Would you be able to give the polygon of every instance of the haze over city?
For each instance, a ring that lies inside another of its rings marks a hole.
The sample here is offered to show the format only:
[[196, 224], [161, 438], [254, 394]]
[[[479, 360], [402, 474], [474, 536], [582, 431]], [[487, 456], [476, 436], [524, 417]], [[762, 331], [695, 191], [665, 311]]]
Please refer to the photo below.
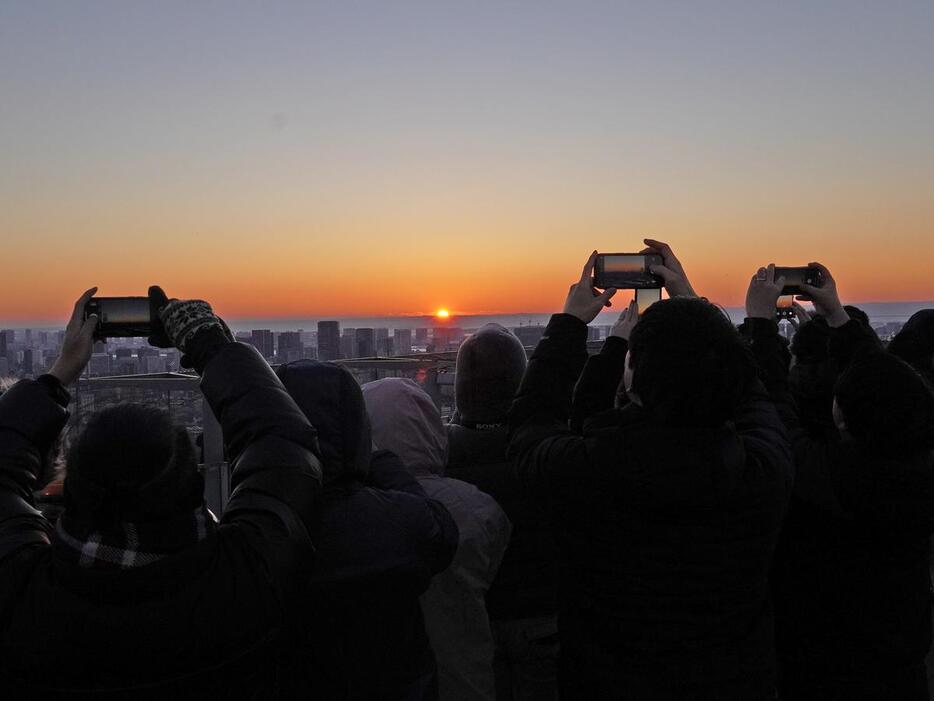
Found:
[[64, 319], [75, 296], [94, 283], [103, 295], [145, 294], [145, 284], [160, 283], [171, 295], [204, 297], [230, 319], [313, 318], [433, 314], [442, 307], [456, 315], [554, 312], [590, 250], [637, 251], [645, 235], [672, 242], [701, 294], [728, 306], [740, 305], [749, 276], [764, 262], [800, 265], [815, 259], [831, 265], [848, 302], [934, 299], [930, 262], [934, 246], [934, 70], [934, 6], [929, 2], [839, 2], [817, 3], [339, 3], [3, 3], [0, 7], [0, 154], [0, 227], [5, 262], [0, 309], [3, 324]]

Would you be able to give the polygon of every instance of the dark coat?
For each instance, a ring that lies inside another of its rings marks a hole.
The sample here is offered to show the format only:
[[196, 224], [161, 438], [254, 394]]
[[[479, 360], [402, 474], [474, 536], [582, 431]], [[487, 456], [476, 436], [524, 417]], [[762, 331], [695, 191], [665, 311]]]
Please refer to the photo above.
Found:
[[[533, 356], [510, 415], [511, 450], [527, 490], [550, 503], [560, 520], [562, 549], [559, 585], [560, 687], [566, 698], [713, 699], [766, 699], [774, 689], [774, 661], [767, 575], [792, 480], [791, 456], [783, 427], [761, 386], [751, 386], [732, 423], [718, 428], [674, 428], [658, 423], [638, 406], [611, 408], [626, 352], [626, 342], [612, 338], [581, 378], [575, 415], [584, 428], [581, 436], [568, 429], [573, 387], [586, 361], [586, 326], [573, 316], [554, 315]], [[595, 394], [586, 391], [587, 386], [603, 388]]]
[[472, 484], [495, 499], [512, 523], [512, 534], [497, 575], [486, 596], [487, 609], [491, 620], [510, 620], [554, 615], [556, 611], [557, 565], [556, 531], [546, 514], [522, 488], [511, 461], [507, 459], [508, 437], [505, 425], [476, 429], [452, 423], [446, 426], [450, 450], [445, 475]]
[[287, 658], [287, 679], [296, 696], [324, 699], [372, 699], [417, 700], [437, 698], [437, 671], [418, 598], [427, 589], [433, 575], [447, 568], [457, 549], [458, 529], [444, 505], [427, 497], [417, 481], [393, 454], [383, 450], [371, 455], [369, 422], [360, 389], [352, 375], [334, 364], [302, 360], [279, 367], [277, 373], [306, 416], [316, 425], [326, 481], [319, 514], [310, 530], [317, 554], [315, 574], [303, 584], [301, 626], [294, 646]]
[[57, 698], [52, 689], [72, 690], [68, 698], [274, 698], [278, 691], [275, 653], [279, 636], [290, 616], [288, 584], [312, 563], [313, 552], [303, 520], [312, 516], [321, 481], [314, 430], [258, 353], [247, 345], [231, 343], [220, 348], [204, 369], [202, 389], [224, 431], [231, 463], [233, 494], [215, 533], [185, 550], [144, 567], [118, 571], [87, 569], [63, 562], [49, 542], [50, 525], [32, 507], [31, 484], [41, 455], [65, 424], [68, 413], [46, 381], [21, 381], [0, 398], [0, 688], [4, 698]]
[[[777, 326], [771, 321], [755, 320], [745, 327], [770, 392], [789, 431], [795, 453], [796, 480], [784, 531], [776, 556], [773, 586], [776, 615], [776, 638], [783, 696], [792, 699], [839, 699], [872, 698], [927, 699], [923, 663], [931, 642], [931, 611], [929, 563], [929, 538], [934, 529], [934, 455], [925, 451], [901, 460], [862, 450], [853, 440], [842, 438], [833, 427], [821, 433], [802, 421], [796, 398], [789, 389], [786, 369], [777, 347]], [[844, 371], [853, 359], [867, 352], [879, 352], [878, 338], [855, 320], [830, 331], [828, 349], [834, 366]], [[832, 417], [826, 416], [821, 423], [832, 427]], [[824, 406], [832, 405], [832, 396], [821, 401]]]

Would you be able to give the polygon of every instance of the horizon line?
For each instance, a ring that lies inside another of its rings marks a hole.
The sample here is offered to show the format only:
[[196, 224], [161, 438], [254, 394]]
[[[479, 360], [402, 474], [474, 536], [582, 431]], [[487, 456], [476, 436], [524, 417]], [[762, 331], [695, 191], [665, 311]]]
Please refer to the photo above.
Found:
[[[411, 313], [377, 314], [366, 315], [362, 314], [310, 314], [303, 316], [288, 315], [246, 316], [221, 315], [226, 321], [240, 323], [250, 321], [269, 321], [280, 323], [287, 321], [315, 321], [369, 319], [408, 319], [423, 318], [427, 320], [441, 321], [437, 315], [433, 313]], [[540, 316], [561, 313], [553, 309], [542, 311], [499, 312], [488, 312], [484, 311], [465, 313], [451, 312], [450, 316], [444, 319], [443, 323], [447, 324], [456, 319], [467, 319], [475, 317], [508, 316], [523, 316], [527, 315]], [[12, 320], [0, 320], [0, 328], [10, 329], [31, 328], [64, 328], [67, 321], [63, 319]], [[844, 302], [855, 306], [864, 305], [925, 304], [934, 306], [934, 300], [892, 300], [884, 301], [865, 300]], [[742, 309], [744, 305], [717, 305], [727, 309]]]

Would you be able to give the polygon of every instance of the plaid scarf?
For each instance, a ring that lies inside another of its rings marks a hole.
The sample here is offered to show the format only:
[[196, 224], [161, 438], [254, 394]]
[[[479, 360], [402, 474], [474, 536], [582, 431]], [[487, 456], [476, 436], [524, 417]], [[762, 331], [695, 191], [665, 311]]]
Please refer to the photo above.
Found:
[[198, 508], [169, 519], [148, 523], [117, 522], [114, 526], [105, 530], [91, 530], [82, 526], [69, 517], [67, 509], [58, 519], [53, 540], [53, 546], [64, 561], [81, 567], [101, 569], [128, 569], [146, 566], [173, 554], [206, 538], [216, 530], [217, 517], [202, 503]]

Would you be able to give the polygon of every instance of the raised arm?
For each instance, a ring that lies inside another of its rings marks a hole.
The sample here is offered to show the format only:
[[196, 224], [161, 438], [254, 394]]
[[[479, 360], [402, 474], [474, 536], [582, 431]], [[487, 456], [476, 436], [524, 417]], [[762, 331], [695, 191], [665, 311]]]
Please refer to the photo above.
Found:
[[195, 300], [173, 300], [161, 306], [160, 314], [168, 339], [185, 354], [186, 362], [202, 374], [201, 389], [222, 428], [232, 472], [233, 492], [222, 519], [227, 522], [258, 512], [272, 513], [291, 530], [302, 531], [294, 519], [310, 520], [321, 483], [321, 470], [315, 431], [268, 364], [253, 347], [234, 341], [231, 333], [206, 302]]
[[563, 312], [553, 316], [532, 356], [508, 417], [510, 437], [509, 454], [516, 460], [520, 481], [529, 489], [548, 492], [558, 492], [571, 481], [568, 476], [584, 469], [588, 462], [584, 439], [572, 434], [568, 424], [573, 389], [587, 358], [586, 343], [587, 325], [608, 302], [616, 291], [611, 289], [599, 294], [592, 286], [591, 275], [596, 255], [595, 251], [585, 266], [580, 280], [571, 286]]
[[68, 419], [67, 406], [71, 398], [65, 387], [77, 379], [90, 358], [97, 318], [83, 319], [85, 305], [97, 289], [91, 287], [75, 303], [58, 358], [49, 373], [34, 380], [22, 380], [0, 397], [0, 561], [26, 548], [48, 545], [51, 525], [34, 506], [33, 491], [39, 484], [51, 450]]
[[614, 408], [618, 395], [625, 404], [629, 400], [624, 393], [618, 393], [624, 374], [629, 335], [638, 320], [638, 305], [634, 300], [615, 322], [599, 354], [589, 357], [574, 389], [570, 418], [570, 427], [580, 433], [586, 420], [599, 413]]
[[[742, 328], [757, 364], [768, 395], [784, 425], [792, 448], [796, 469], [793, 493], [795, 498], [832, 513], [840, 513], [841, 509], [837, 495], [840, 478], [838, 466], [839, 440], [835, 432], [815, 436], [802, 425], [798, 408], [789, 386], [787, 361], [774, 316], [776, 303], [784, 284], [783, 278], [774, 278], [774, 264], [760, 269], [750, 282], [746, 305], [747, 317]], [[835, 324], [844, 324], [842, 304], [836, 310], [826, 296], [828, 300], [820, 311], [829, 313]], [[835, 287], [831, 295], [836, 296]]]

